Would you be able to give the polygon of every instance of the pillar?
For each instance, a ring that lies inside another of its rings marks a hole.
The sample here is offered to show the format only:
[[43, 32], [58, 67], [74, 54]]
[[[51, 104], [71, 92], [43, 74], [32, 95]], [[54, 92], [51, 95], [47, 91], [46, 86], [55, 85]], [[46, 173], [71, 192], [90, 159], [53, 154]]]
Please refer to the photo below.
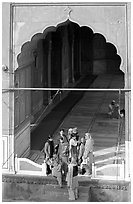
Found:
[[72, 48], [71, 46], [72, 52], [72, 83], [74, 83], [75, 82], [74, 77], [74, 65], [75, 67], [74, 60], [74, 33], [72, 33]]
[[126, 109], [125, 114], [125, 179], [128, 180], [129, 180], [131, 176], [130, 173], [131, 175], [131, 169], [130, 171], [131, 165], [130, 167], [131, 158], [132, 154], [131, 156], [131, 94], [130, 92], [126, 92], [125, 95], [125, 111]]
[[[51, 35], [50, 33], [49, 39], [49, 43], [48, 56], [48, 87], [51, 87], [51, 63], [52, 49], [52, 42]], [[50, 103], [51, 97], [51, 91], [48, 91], [48, 97]]]
[[[132, 158], [131, 151], [131, 115], [131, 92], [125, 92], [125, 179], [128, 180], [130, 179], [131, 175], [131, 156]], [[129, 1], [126, 5], [126, 28], [125, 26], [126, 32], [126, 60], [125, 77], [125, 88], [127, 89], [131, 89], [131, 40], [130, 42], [131, 36], [131, 6]]]
[[[2, 87], [3, 89], [7, 88], [14, 87], [14, 80], [13, 57], [14, 59], [13, 50], [13, 11], [14, 7], [9, 3], [3, 3], [2, 7], [3, 11], [2, 17], [3, 21], [3, 28], [2, 39], [3, 43], [2, 52], [3, 53], [2, 60], [3, 68], [5, 67], [8, 69], [3, 69], [2, 78]], [[2, 131], [3, 147], [3, 151], [8, 153], [6, 155], [5, 162], [3, 163], [7, 163], [7, 167], [5, 170], [5, 168], [2, 170], [7, 172], [14, 173], [14, 92], [12, 91], [3, 91], [2, 94], [2, 112], [3, 110], [2, 117]]]
[[81, 35], [79, 38], [79, 67], [80, 77], [82, 74], [82, 67], [81, 64], [82, 66], [81, 61]]

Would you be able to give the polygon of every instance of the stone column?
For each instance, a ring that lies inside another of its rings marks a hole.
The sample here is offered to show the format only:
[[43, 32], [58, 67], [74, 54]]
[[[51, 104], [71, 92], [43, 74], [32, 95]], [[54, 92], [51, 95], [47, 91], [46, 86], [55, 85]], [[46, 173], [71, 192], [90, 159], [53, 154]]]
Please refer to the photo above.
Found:
[[[11, 172], [13, 171], [14, 173], [14, 157], [15, 153], [14, 144], [14, 127], [15, 129], [14, 122], [14, 91], [12, 92], [13, 91], [9, 92], [9, 153], [10, 157], [9, 162], [9, 171]], [[15, 13], [14, 8], [11, 3], [10, 8], [10, 48], [9, 65], [9, 88], [14, 87], [14, 67], [15, 57], [16, 57], [14, 53], [14, 47], [15, 49], [14, 41], [15, 43], [14, 34], [13, 20]]]
[[80, 35], [79, 42], [79, 65], [80, 77], [82, 74], [82, 66], [81, 59], [82, 61], [81, 54], [81, 37]]
[[[51, 34], [49, 37], [49, 44], [48, 57], [48, 87], [51, 87], [51, 61], [52, 47], [52, 43]], [[51, 91], [48, 91], [48, 99], [50, 103], [51, 97]]]
[[[2, 77], [2, 87], [3, 89], [7, 88], [11, 88], [14, 87], [14, 67], [13, 63], [14, 59], [13, 49], [14, 45], [13, 40], [13, 17], [14, 7], [9, 3], [3, 3], [3, 30], [3, 34], [2, 39], [3, 43], [2, 54], [3, 54], [2, 59], [3, 68], [5, 67], [8, 69], [3, 69]], [[7, 163], [7, 167], [6, 171], [9, 171], [10, 173], [14, 173], [14, 123], [14, 91], [10, 91], [6, 90], [2, 92], [2, 100], [3, 98], [2, 107], [3, 116], [2, 119], [2, 133], [3, 139], [2, 137], [4, 143], [3, 144], [3, 150], [7, 152], [6, 153], [5, 163]]]
[[[132, 158], [131, 151], [131, 115], [131, 92], [125, 92], [125, 179], [128, 180], [130, 179], [131, 169], [131, 156]], [[131, 7], [130, 3], [127, 3], [126, 6], [126, 28], [125, 26], [126, 32], [126, 60], [125, 77], [125, 88], [127, 89], [131, 89], [131, 39]]]
[[75, 67], [74, 62], [74, 34], [72, 32], [72, 48], [71, 46], [72, 52], [72, 83], [76, 82], [75, 81], [74, 76], [74, 65]]
[[128, 180], [130, 179], [130, 175], [131, 173], [130, 168], [131, 156], [132, 158], [131, 151], [131, 94], [130, 92], [126, 92], [125, 95], [125, 111], [126, 109], [125, 114], [125, 179]]

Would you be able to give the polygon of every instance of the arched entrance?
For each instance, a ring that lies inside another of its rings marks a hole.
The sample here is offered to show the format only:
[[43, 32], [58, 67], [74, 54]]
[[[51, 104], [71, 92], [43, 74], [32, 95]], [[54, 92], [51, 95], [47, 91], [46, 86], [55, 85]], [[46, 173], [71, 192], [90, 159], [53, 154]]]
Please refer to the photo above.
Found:
[[[84, 75], [115, 74], [119, 74], [124, 78], [123, 72], [120, 70], [121, 58], [117, 53], [116, 46], [106, 41], [105, 37], [99, 33], [94, 33], [92, 29], [86, 26], [80, 26], [76, 23], [73, 22], [68, 19], [64, 22], [59, 24], [55, 27], [53, 26], [49, 27], [42, 32], [44, 33], [38, 33], [33, 36], [30, 42], [27, 42], [22, 46], [21, 51], [17, 58], [18, 64], [19, 66], [16, 72], [19, 72], [20, 68], [24, 70], [23, 68], [31, 69], [31, 78], [29, 87], [39, 88], [44, 87], [58, 88], [73, 87], [76, 82]], [[37, 92], [32, 94], [32, 107], [37, 105], [37, 101], [34, 103], [36, 97], [41, 100], [43, 94], [43, 104], [47, 105], [49, 100], [53, 97], [56, 91], [50, 91], [46, 93]], [[116, 88], [122, 88], [121, 86]], [[17, 84], [17, 82], [14, 83]]]
[[[117, 53], [116, 47], [110, 43], [108, 43], [103, 35], [99, 33], [94, 33], [92, 29], [86, 26], [81, 27], [76, 23], [68, 20], [55, 27], [49, 27], [45, 29], [43, 33], [37, 33], [32, 37], [31, 41], [27, 42], [22, 46], [21, 51], [17, 58], [19, 67], [15, 72], [15, 83], [16, 87], [47, 88], [47, 87], [54, 88], [63, 88], [68, 87], [72, 88], [83, 76], [88, 75], [88, 77], [94, 75], [107, 74], [111, 74], [124, 75], [120, 69], [121, 58]], [[15, 99], [15, 125], [16, 129], [23, 125], [23, 123], [25, 127], [25, 123], [28, 119], [30, 123], [34, 123], [41, 111], [46, 108], [50, 100], [54, 97], [56, 91], [52, 90], [48, 91], [37, 91], [26, 92], [24, 91], [16, 92]], [[30, 143], [30, 139], [28, 139], [27, 148]]]
[[[30, 57], [32, 62], [34, 61], [39, 74], [42, 75], [42, 79], [45, 87], [71, 87], [71, 83], [73, 83], [79, 79], [82, 75], [87, 74], [92, 74], [96, 75], [101, 74], [122, 74], [122, 71], [120, 70], [121, 58], [117, 53], [117, 48], [112, 44], [106, 41], [105, 37], [99, 33], [94, 33], [92, 29], [88, 27], [84, 26], [80, 27], [77, 23], [68, 20], [55, 27], [50, 27], [44, 30], [44, 32], [36, 34], [32, 37], [31, 41], [26, 43], [22, 47], [21, 52], [18, 56], [18, 63], [19, 67], [27, 63], [27, 57]], [[36, 78], [31, 85], [33, 87], [38, 87]], [[37, 76], [36, 70], [33, 75]], [[50, 70], [49, 73], [45, 70]]]

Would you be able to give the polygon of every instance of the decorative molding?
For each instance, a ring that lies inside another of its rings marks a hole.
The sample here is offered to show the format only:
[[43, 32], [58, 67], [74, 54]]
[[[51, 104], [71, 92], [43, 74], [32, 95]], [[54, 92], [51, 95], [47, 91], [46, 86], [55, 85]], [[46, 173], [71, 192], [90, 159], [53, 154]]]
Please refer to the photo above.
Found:
[[67, 18], [70, 19], [70, 15], [72, 11], [72, 8], [69, 6], [67, 6], [64, 10], [67, 14]]
[[[90, 6], [94, 6], [94, 8], [99, 6], [100, 7], [105, 6], [103, 7], [116, 6], [120, 6], [124, 7], [128, 4], [126, 3], [107, 3], [101, 3], [103, 2], [98, 3], [94, 2], [95, 3], [87, 2], [89, 3], [85, 2], [87, 3], [68, 3], [70, 4], [62, 3], [58, 4], [54, 3], [47, 4], [41, 3], [43, 4], [38, 3], [34, 4], [27, 3], [23, 4], [23, 3], [18, 4], [16, 3], [10, 5], [17, 8], [16, 9], [24, 5], [28, 7], [33, 6], [33, 5], [39, 7], [37, 6], [42, 6], [45, 10], [45, 6], [50, 6], [55, 5], [53, 6], [58, 6], [67, 7], [62, 11], [66, 11], [66, 14], [64, 16], [63, 15], [59, 21], [59, 15], [57, 18], [57, 22], [51, 23], [51, 25], [46, 25], [45, 29], [46, 29], [50, 26], [55, 26], [55, 27], [59, 24], [64, 22], [65, 20], [70, 18], [74, 20], [72, 21], [80, 25], [80, 27], [82, 26], [93, 27], [87, 24], [89, 23], [84, 22], [84, 18], [82, 21], [78, 19], [75, 16], [75, 12], [73, 12], [73, 18], [71, 14], [71, 13], [74, 9], [73, 10], [70, 8], [74, 8], [74, 6], [81, 8], [84, 6], [88, 7], [89, 8]], [[118, 54], [120, 55], [122, 60], [121, 65], [121, 70], [123, 71], [124, 62], [123, 57], [123, 53], [120, 52], [121, 50], [117, 44], [118, 44], [114, 39], [110, 39], [110, 35], [109, 37], [108, 34], [109, 33], [104, 31], [106, 30], [101, 31], [96, 29], [95, 31], [96, 33], [96, 31], [101, 33], [105, 36], [106, 36], [107, 41], [111, 41], [113, 44], [117, 45]], [[21, 47], [19, 47], [15, 54], [16, 56], [20, 54], [21, 52]], [[22, 44], [28, 41], [29, 42], [28, 36], [26, 37], [28, 38], [23, 41]], [[117, 24], [120, 24], [121, 20], [119, 20], [115, 23]], [[42, 29], [41, 27], [38, 31], [40, 34], [40, 29]], [[16, 63], [16, 69], [17, 67], [17, 61]], [[34, 31], [33, 34], [35, 33]], [[32, 34], [31, 35], [32, 37]], [[107, 38], [108, 37], [108, 40]]]
[[57, 2], [53, 3], [52, 2], [50, 3], [14, 3], [10, 4], [14, 7], [25, 6], [69, 6], [67, 5], [72, 6], [125, 6], [131, 2], [68, 2], [70, 3], [60, 2], [62, 3]]

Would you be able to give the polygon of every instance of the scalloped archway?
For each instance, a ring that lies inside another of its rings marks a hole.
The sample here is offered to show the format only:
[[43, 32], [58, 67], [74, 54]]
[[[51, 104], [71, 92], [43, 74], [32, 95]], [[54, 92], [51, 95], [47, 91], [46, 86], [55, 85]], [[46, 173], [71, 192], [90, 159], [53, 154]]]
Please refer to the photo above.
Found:
[[[21, 83], [20, 87], [24, 87], [27, 82], [28, 87], [33, 87], [37, 88], [46, 87], [57, 88], [64, 87], [72, 87], [82, 76], [86, 75], [90, 75], [109, 74], [107, 73], [116, 74], [122, 74], [122, 71], [120, 70], [121, 58], [117, 53], [117, 48], [112, 44], [106, 41], [106, 38], [102, 34], [98, 33], [94, 33], [90, 27], [84, 26], [80, 26], [76, 23], [69, 20], [55, 26], [51, 26], [46, 29], [41, 33], [38, 33], [32, 36], [31, 40], [23, 44], [21, 48], [21, 52], [17, 58], [19, 66], [17, 70], [24, 70], [23, 76], [21, 72], [20, 74], [21, 78], [19, 78]], [[29, 111], [27, 115], [30, 113], [34, 118], [39, 112], [42, 107], [46, 107], [51, 99], [54, 95], [56, 91], [36, 91], [31, 92], [31, 95], [27, 96], [28, 94], [23, 92], [23, 99], [27, 108], [26, 99], [28, 102], [28, 96], [31, 103], [29, 106]], [[18, 111], [15, 109], [16, 113]]]
[[[86, 61], [86, 65], [87, 67], [87, 58], [93, 58], [94, 73], [100, 73], [100, 67], [104, 67], [105, 67], [105, 63], [104, 58], [106, 58], [106, 68], [110, 74], [112, 68], [115, 72], [117, 72], [120, 66], [122, 58], [118, 55], [116, 46], [111, 43], [106, 41], [105, 37], [102, 34], [98, 33], [94, 33], [92, 29], [91, 28], [86, 26], [82, 26], [80, 27], [77, 23], [73, 22], [68, 19], [64, 22], [59, 23], [57, 26], [52, 26], [48, 27], [41, 33], [37, 33], [33, 36], [32, 36], [31, 40], [23, 44], [21, 48], [21, 53], [17, 56], [17, 60], [19, 67], [29, 63], [35, 60], [35, 56], [37, 53], [38, 40], [46, 40], [50, 34], [50, 33], [54, 33], [54, 35], [61, 32], [65, 27], [69, 27], [72, 28], [77, 35], [77, 29], [80, 36], [81, 46], [81, 51], [84, 56], [83, 55], [84, 60], [82, 61]], [[92, 55], [87, 57], [87, 55], [85, 52], [87, 49], [83, 49], [83, 45], [84, 47], [88, 46], [88, 51], [88, 55]], [[109, 63], [113, 61], [117, 61], [115, 64]], [[99, 72], [96, 67], [99, 65]], [[69, 32], [69, 34], [72, 34], [72, 32]], [[88, 59], [89, 63], [91, 59]], [[71, 38], [70, 36], [68, 37]], [[100, 65], [101, 62], [101, 66]]]

